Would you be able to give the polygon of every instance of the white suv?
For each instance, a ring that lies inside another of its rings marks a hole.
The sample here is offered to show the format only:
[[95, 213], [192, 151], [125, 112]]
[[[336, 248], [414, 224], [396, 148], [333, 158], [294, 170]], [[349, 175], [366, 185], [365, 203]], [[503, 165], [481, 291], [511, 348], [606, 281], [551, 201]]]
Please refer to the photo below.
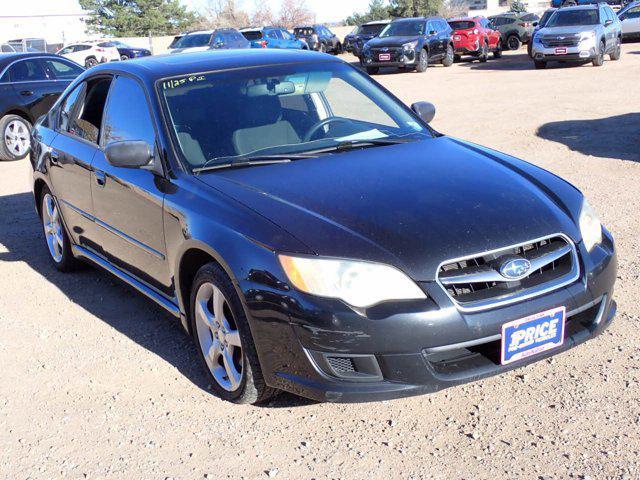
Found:
[[67, 58], [75, 62], [88, 68], [98, 65], [99, 63], [103, 63], [120, 60], [120, 56], [117, 48], [113, 47], [103, 47], [87, 42], [85, 43], [76, 43], [68, 45], [57, 52], [57, 54]]

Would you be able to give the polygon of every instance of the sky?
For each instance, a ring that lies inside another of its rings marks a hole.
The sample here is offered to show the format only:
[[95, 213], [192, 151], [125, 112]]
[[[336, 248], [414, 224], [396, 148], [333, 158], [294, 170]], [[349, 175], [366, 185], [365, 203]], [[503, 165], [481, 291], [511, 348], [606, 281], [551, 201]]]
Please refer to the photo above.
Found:
[[[0, 16], [72, 13], [78, 13], [82, 11], [77, 0], [24, 0], [18, 1], [0, 0]], [[316, 13], [319, 22], [327, 22], [343, 20], [354, 12], [365, 12], [370, 0], [306, 0], [307, 6]], [[200, 9], [207, 0], [179, 0], [192, 9]], [[254, 0], [238, 0], [242, 7], [250, 11], [254, 4]], [[281, 0], [267, 0], [276, 13], [279, 9]]]

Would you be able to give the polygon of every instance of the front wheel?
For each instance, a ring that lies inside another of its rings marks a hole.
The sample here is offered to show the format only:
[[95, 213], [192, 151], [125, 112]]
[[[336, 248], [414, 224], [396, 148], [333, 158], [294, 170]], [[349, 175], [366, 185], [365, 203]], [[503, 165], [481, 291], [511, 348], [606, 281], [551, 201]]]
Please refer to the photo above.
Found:
[[446, 67], [450, 67], [454, 62], [454, 49], [452, 45], [448, 45], [445, 56], [442, 61], [442, 65]]
[[592, 65], [596, 67], [601, 67], [604, 63], [605, 51], [606, 47], [604, 42], [601, 42], [599, 49], [595, 56], [592, 60]]
[[489, 54], [488, 47], [489, 46], [485, 43], [484, 43], [480, 54], [479, 59], [481, 63], [487, 62]]
[[121, 54], [123, 55], [120, 55], [120, 60], [123, 61], [129, 60], [131, 58], [127, 55], [125, 54]]
[[217, 263], [209, 263], [201, 268], [196, 275], [191, 291], [191, 313], [192, 331], [199, 354], [211, 381], [211, 387], [215, 395], [230, 402], [241, 404], [255, 404], [263, 402], [274, 396], [278, 391], [267, 386], [264, 380], [253, 340], [241, 301], [231, 281], [223, 269]]
[[520, 39], [517, 35], [510, 35], [507, 40], [507, 46], [509, 50], [517, 50], [521, 48], [522, 43]]
[[98, 65], [99, 63], [96, 58], [92, 57], [88, 58], [87, 58], [85, 62], [85, 66], [88, 70], [89, 69]]
[[621, 38], [618, 37], [616, 40], [616, 45], [613, 52], [610, 55], [610, 59], [614, 61], [620, 60], [621, 56]]
[[30, 132], [31, 126], [29, 122], [17, 115], [10, 114], [5, 116], [0, 119], [0, 131], [2, 134], [2, 140], [0, 143], [0, 160], [20, 160], [24, 158], [29, 154], [30, 148]]
[[419, 73], [425, 73], [428, 67], [428, 52], [424, 49], [423, 48], [420, 52], [418, 62], [416, 66], [416, 71]]

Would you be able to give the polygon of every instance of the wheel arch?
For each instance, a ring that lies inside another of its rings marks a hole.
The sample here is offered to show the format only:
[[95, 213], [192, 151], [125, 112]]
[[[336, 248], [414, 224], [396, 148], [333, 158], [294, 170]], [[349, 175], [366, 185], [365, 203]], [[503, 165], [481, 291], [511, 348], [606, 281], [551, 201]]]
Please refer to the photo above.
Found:
[[48, 186], [47, 182], [41, 178], [36, 178], [34, 182], [33, 188], [33, 192], [36, 208], [37, 213], [41, 218], [42, 212], [42, 206], [40, 200], [42, 193], [43, 189]]
[[1, 115], [0, 114], [0, 118], [2, 118], [8, 115], [16, 115], [22, 118], [31, 124], [33, 124], [34, 120], [31, 116], [28, 111], [22, 109], [14, 108], [10, 110], [5, 112]]

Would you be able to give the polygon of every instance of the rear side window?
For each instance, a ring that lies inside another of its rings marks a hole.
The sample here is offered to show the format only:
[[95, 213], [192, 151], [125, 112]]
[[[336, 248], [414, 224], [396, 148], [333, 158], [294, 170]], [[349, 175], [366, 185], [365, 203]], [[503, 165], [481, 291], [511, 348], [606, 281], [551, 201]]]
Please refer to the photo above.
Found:
[[114, 142], [137, 140], [145, 141], [153, 148], [155, 141], [155, 132], [146, 96], [141, 86], [133, 79], [126, 77], [117, 77], [111, 91], [104, 121], [104, 146]]
[[453, 21], [448, 23], [453, 30], [462, 30], [471, 29], [475, 27], [475, 23], [472, 21]]
[[[78, 89], [74, 90], [64, 102], [62, 108], [59, 129], [89, 142], [97, 144], [102, 126], [102, 122], [105, 104], [111, 82], [111, 78], [100, 78], [86, 83], [84, 89], [79, 91], [75, 101], [72, 97]], [[64, 117], [66, 109], [67, 118]]]
[[58, 60], [43, 60], [46, 69], [49, 76], [61, 80], [71, 80], [75, 78], [83, 72], [82, 68], [69, 62], [66, 62]]
[[263, 33], [260, 31], [245, 31], [247, 32], [242, 32], [242, 34], [246, 39], [250, 41], [259, 40], [263, 38]]
[[24, 82], [48, 80], [45, 70], [39, 60], [33, 59], [29, 60], [22, 60], [15, 63], [8, 69], [9, 80], [12, 82]]
[[521, 18], [521, 20], [528, 22], [534, 22], [539, 20], [539, 17], [535, 14], [531, 13], [529, 14], [523, 15]]
[[66, 98], [63, 102], [60, 108], [60, 112], [58, 122], [58, 130], [64, 132], [71, 133], [70, 129], [72, 121], [77, 113], [79, 113], [79, 106], [84, 102], [86, 90], [86, 83], [83, 83], [76, 87]]

